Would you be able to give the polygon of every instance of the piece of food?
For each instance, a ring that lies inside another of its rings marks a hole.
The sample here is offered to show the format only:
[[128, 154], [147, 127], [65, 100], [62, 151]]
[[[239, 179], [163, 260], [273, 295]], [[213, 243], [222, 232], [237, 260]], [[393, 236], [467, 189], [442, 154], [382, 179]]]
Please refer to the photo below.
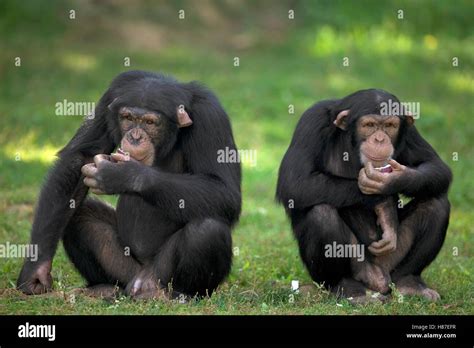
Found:
[[389, 164], [386, 165], [381, 167], [374, 168], [377, 170], [383, 173], [391, 173], [393, 171], [391, 165]]

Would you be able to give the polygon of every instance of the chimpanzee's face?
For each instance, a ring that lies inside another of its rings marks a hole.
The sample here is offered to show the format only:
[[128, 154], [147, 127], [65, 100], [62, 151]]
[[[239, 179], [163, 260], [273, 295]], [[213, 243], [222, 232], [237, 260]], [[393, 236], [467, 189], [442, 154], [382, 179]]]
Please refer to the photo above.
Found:
[[363, 165], [370, 161], [375, 167], [381, 167], [387, 164], [388, 161], [394, 153], [394, 147], [396, 143], [400, 126], [400, 118], [396, 116], [364, 115], [357, 120], [356, 127], [357, 137], [360, 148], [360, 158]]
[[145, 164], [151, 166], [154, 162], [156, 153], [165, 142], [170, 141], [173, 124], [163, 115], [156, 112], [137, 107], [120, 107], [118, 114], [120, 127], [122, 136], [121, 147], [122, 151], [129, 154], [132, 158]]

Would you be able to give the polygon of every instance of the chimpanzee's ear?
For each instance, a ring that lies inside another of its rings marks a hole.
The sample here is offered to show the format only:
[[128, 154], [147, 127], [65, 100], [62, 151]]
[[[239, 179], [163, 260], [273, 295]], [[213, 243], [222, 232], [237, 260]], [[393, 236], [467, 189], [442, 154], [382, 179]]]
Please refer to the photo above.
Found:
[[415, 119], [412, 113], [408, 111], [406, 112], [405, 113], [405, 118], [408, 125], [409, 126], [413, 125], [415, 121]]
[[347, 117], [351, 111], [348, 109], [339, 112], [334, 122], [333, 123], [335, 126], [343, 130], [346, 130], [347, 128]]
[[182, 128], [190, 126], [194, 123], [193, 122], [187, 112], [184, 107], [184, 105], [180, 105], [177, 109], [177, 113], [178, 125], [179, 128]]

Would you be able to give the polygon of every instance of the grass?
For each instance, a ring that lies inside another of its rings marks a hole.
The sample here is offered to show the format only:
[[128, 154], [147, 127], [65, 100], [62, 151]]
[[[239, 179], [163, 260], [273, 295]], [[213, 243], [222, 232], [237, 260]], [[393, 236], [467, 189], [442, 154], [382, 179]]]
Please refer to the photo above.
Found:
[[[295, 5], [296, 20], [289, 22], [285, 2], [269, 9], [267, 1], [247, 2], [235, 7], [207, 3], [198, 9], [192, 2], [164, 3], [145, 11], [136, 4], [126, 9], [117, 6], [54, 2], [38, 16], [42, 2], [28, 2], [29, 6], [7, 1], [0, 4], [0, 74], [1, 78], [0, 105], [0, 243], [27, 243], [35, 205], [43, 178], [54, 160], [54, 154], [72, 137], [82, 118], [55, 116], [55, 103], [66, 99], [72, 101], [97, 101], [111, 79], [121, 71], [139, 69], [167, 72], [182, 80], [200, 80], [216, 92], [231, 118], [238, 148], [257, 150], [257, 167], [243, 166], [243, 210], [240, 223], [233, 233], [234, 248], [238, 248], [230, 277], [210, 299], [188, 304], [136, 302], [123, 297], [114, 303], [80, 297], [71, 299], [69, 291], [84, 284], [60, 246], [53, 264], [55, 296], [26, 297], [13, 289], [23, 260], [0, 259], [0, 313], [5, 314], [473, 314], [474, 190], [471, 172], [474, 162], [474, 130], [471, 113], [474, 108], [474, 56], [472, 14], [473, 6], [468, 2], [370, 2], [353, 4], [348, 2], [301, 2]], [[421, 102], [421, 116], [416, 126], [453, 170], [454, 180], [450, 193], [452, 212], [447, 239], [439, 256], [424, 273], [426, 281], [440, 292], [442, 299], [439, 303], [429, 303], [420, 298], [395, 298], [383, 305], [352, 306], [346, 300], [338, 301], [320, 288], [311, 296], [291, 295], [290, 286], [292, 279], [308, 285], [311, 280], [304, 268], [283, 209], [275, 204], [274, 195], [278, 166], [291, 138], [294, 127], [301, 113], [317, 100], [344, 96], [356, 90], [371, 87], [380, 87], [392, 92], [403, 100]], [[177, 8], [185, 8], [188, 20], [177, 22]], [[397, 20], [397, 8], [404, 8], [406, 19]], [[123, 67], [123, 57], [131, 57], [132, 67]], [[76, 20], [67, 18], [70, 8], [76, 9]], [[342, 57], [350, 57], [350, 67], [342, 66]], [[21, 67], [14, 67], [14, 57], [21, 57]], [[459, 57], [459, 66], [452, 67], [452, 57]], [[289, 104], [294, 105], [295, 114], [288, 114]], [[240, 57], [240, 66], [234, 66], [234, 57]]]

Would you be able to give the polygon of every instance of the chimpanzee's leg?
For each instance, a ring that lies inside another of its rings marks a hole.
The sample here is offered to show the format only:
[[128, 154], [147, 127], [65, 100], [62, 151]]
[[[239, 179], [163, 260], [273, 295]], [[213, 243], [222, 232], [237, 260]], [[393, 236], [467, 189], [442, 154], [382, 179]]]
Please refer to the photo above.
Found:
[[313, 280], [324, 285], [334, 291], [338, 292], [346, 297], [356, 297], [365, 296], [365, 286], [359, 281], [363, 281], [371, 289], [382, 292], [387, 292], [388, 283], [380, 269], [364, 259], [362, 261], [348, 255], [344, 257], [326, 257], [326, 248], [335, 245], [354, 245], [360, 243], [340, 215], [337, 209], [329, 205], [315, 205], [303, 218], [294, 220], [298, 222], [293, 227], [299, 246], [301, 257]]
[[88, 198], [81, 205], [67, 226], [63, 238], [63, 244], [67, 254], [77, 269], [86, 280], [89, 286], [101, 284], [107, 284], [118, 285], [125, 287], [126, 285], [140, 269], [140, 264], [131, 256], [126, 256], [123, 247], [121, 247], [117, 239], [116, 230], [116, 223], [115, 212], [113, 208], [98, 200]]
[[427, 288], [421, 277], [421, 273], [435, 258], [443, 245], [449, 223], [450, 205], [446, 195], [440, 197], [427, 200], [413, 200], [407, 206], [400, 210], [399, 215], [400, 224], [397, 248], [393, 253], [382, 257], [376, 258], [376, 263], [381, 265], [384, 269], [390, 271], [394, 282], [398, 288], [400, 292], [409, 295], [421, 295], [431, 300], [435, 300], [440, 297], [434, 290]]
[[[342, 208], [338, 210], [339, 214], [346, 224], [351, 230], [359, 241], [367, 247], [373, 242], [378, 240], [381, 238], [382, 232], [381, 228], [377, 224], [377, 217], [373, 209], [369, 209], [364, 207], [350, 207], [346, 208]], [[366, 254], [370, 256], [367, 249], [366, 249]]]
[[232, 248], [231, 231], [229, 226], [217, 220], [209, 218], [202, 220], [192, 221], [172, 235], [164, 244], [155, 258], [154, 265], [154, 270], [157, 277], [163, 285], [171, 284], [173, 290], [191, 296], [197, 295], [202, 296], [210, 295], [230, 272], [232, 259]]

